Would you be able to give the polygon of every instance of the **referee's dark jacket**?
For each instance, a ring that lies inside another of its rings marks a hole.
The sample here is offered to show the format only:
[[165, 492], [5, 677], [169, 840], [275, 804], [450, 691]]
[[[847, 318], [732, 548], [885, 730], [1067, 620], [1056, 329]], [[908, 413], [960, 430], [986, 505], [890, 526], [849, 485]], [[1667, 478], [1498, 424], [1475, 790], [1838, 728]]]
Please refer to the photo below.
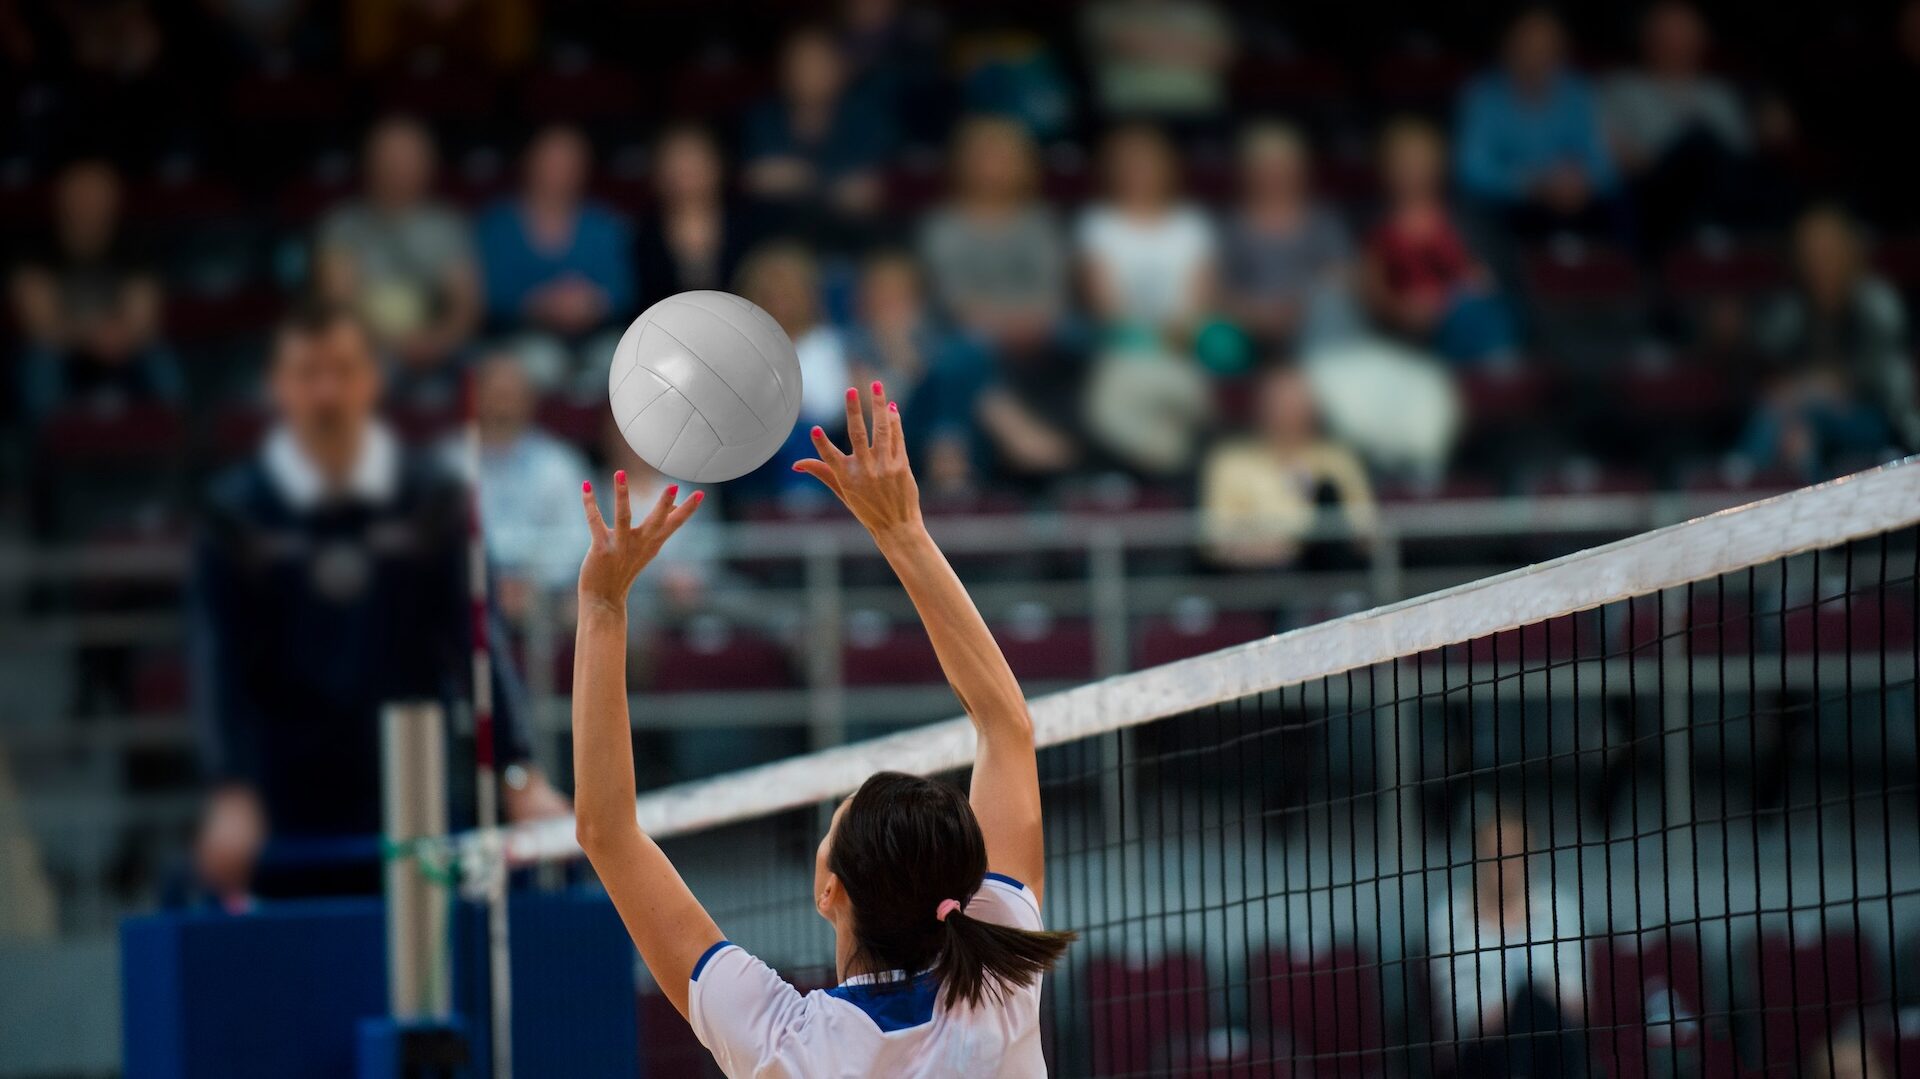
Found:
[[[381, 823], [380, 714], [384, 703], [432, 698], [446, 706], [450, 732], [471, 696], [471, 637], [465, 493], [463, 481], [434, 454], [401, 450], [389, 432], [375, 427], [345, 493], [330, 495], [284, 431], [270, 435], [261, 455], [218, 478], [209, 492], [190, 591], [194, 704], [212, 779], [251, 783], [263, 799], [274, 839], [376, 835]], [[497, 617], [492, 615], [496, 746], [502, 767], [527, 757], [522, 690], [504, 653]], [[455, 827], [471, 820], [471, 751], [449, 755]]]

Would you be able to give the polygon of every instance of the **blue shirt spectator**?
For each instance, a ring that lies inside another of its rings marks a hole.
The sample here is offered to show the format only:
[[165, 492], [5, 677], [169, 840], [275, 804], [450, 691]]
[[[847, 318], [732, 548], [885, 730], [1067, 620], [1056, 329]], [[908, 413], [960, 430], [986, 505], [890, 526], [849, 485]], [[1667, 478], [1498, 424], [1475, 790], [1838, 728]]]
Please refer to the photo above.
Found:
[[637, 290], [633, 271], [631, 230], [620, 215], [584, 199], [591, 155], [585, 138], [571, 128], [556, 127], [539, 134], [526, 153], [524, 188], [518, 196], [496, 204], [483, 215], [477, 229], [488, 317], [499, 326], [538, 328], [571, 339], [601, 327], [631, 312]]
[[847, 214], [865, 214], [877, 209], [881, 193], [878, 172], [893, 144], [888, 111], [849, 89], [847, 65], [837, 40], [818, 29], [804, 29], [791, 36], [782, 50], [780, 95], [756, 107], [746, 119], [742, 143], [745, 188], [756, 197], [777, 204], [820, 205]]
[[1536, 201], [1563, 216], [1579, 212], [1594, 196], [1611, 194], [1617, 179], [1606, 149], [1595, 98], [1587, 81], [1565, 67], [1562, 29], [1551, 15], [1537, 10], [1521, 17], [1509, 31], [1502, 68], [1477, 77], [1464, 91], [1460, 104], [1457, 172], [1467, 194], [1502, 206]]

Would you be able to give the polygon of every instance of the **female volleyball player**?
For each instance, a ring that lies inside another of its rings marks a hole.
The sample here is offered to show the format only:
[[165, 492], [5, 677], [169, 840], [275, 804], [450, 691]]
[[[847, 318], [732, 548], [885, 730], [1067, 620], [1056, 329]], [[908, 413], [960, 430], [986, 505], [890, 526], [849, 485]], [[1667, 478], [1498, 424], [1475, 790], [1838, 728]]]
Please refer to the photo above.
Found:
[[1040, 979], [1073, 936], [1042, 930], [1040, 903], [1044, 869], [1041, 808], [1032, 725], [1018, 684], [968, 594], [922, 525], [915, 482], [906, 460], [899, 413], [877, 381], [872, 387], [872, 439], [856, 390], [846, 391], [850, 453], [841, 453], [817, 426], [811, 434], [819, 456], [794, 466], [824, 483], [869, 531], [920, 613], [943, 669], [978, 731], [971, 794], [932, 780], [891, 772], [875, 774], [839, 806], [815, 857], [814, 906], [834, 926], [839, 986], [802, 995], [747, 951], [728, 942], [656, 844], [637, 827], [626, 683], [626, 596], [638, 573], [698, 505], [699, 493], [677, 506], [669, 486], [638, 526], [632, 524], [624, 473], [615, 475], [615, 520], [609, 528], [586, 486], [582, 498], [593, 542], [581, 569], [573, 710], [578, 835], [650, 971], [728, 1076], [1044, 1076], [1039, 1029]]

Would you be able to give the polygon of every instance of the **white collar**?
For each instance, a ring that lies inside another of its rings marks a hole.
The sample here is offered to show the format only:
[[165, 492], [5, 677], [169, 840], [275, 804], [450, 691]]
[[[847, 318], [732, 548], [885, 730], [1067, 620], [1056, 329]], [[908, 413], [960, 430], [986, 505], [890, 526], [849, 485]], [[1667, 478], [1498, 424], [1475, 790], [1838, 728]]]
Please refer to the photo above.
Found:
[[271, 483], [296, 509], [307, 510], [318, 505], [331, 494], [342, 495], [373, 503], [383, 503], [391, 499], [399, 486], [400, 454], [397, 438], [382, 424], [375, 422], [368, 426], [359, 452], [342, 491], [328, 492], [326, 479], [301, 449], [289, 429], [277, 425], [266, 439], [262, 453], [263, 463]]
[[[910, 977], [906, 971], [898, 969], [848, 976], [838, 984], [843, 987], [848, 986], [897, 983], [907, 981]], [[920, 973], [923, 975], [931, 973], [932, 967]]]

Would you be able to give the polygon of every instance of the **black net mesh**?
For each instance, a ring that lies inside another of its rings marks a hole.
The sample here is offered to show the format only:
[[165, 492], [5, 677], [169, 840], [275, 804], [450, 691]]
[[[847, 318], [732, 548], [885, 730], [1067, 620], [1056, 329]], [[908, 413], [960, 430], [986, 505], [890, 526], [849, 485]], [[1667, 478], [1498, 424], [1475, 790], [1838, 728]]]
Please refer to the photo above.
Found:
[[[1903, 529], [1042, 751], [1049, 862], [1047, 921], [1083, 937], [1048, 983], [1043, 1013], [1050, 1066], [1059, 1075], [1350, 1076], [1920, 1075], [1920, 805], [1916, 805], [1916, 534]], [[668, 841], [668, 850], [728, 935], [805, 987], [831, 982], [831, 935], [811, 905], [812, 859], [830, 807], [818, 807]], [[668, 1004], [643, 993], [642, 1057], [649, 1074], [692, 1074], [712, 1064]]]

